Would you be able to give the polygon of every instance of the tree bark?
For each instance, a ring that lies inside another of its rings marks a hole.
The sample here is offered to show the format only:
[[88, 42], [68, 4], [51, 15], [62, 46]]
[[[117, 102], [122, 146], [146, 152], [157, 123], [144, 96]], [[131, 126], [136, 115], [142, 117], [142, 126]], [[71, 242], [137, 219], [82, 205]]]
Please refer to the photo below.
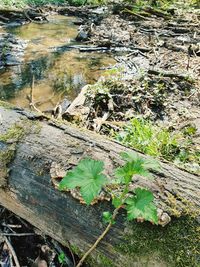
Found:
[[[108, 210], [112, 210], [110, 202], [106, 201], [102, 201], [92, 206], [86, 206], [73, 197], [70, 192], [60, 192], [52, 185], [51, 168], [53, 163], [61, 165], [65, 171], [77, 164], [79, 160], [87, 156], [104, 161], [107, 174], [111, 174], [114, 168], [122, 163], [119, 153], [123, 151], [131, 151], [131, 150], [115, 142], [111, 141], [107, 138], [88, 131], [83, 129], [79, 129], [68, 123], [61, 123], [47, 118], [40, 114], [39, 115], [19, 109], [2, 107], [0, 102], [0, 164], [1, 168], [0, 175], [0, 204], [22, 217], [41, 230], [66, 246], [70, 242], [74, 247], [77, 246], [82, 253], [88, 249], [106, 227], [101, 222], [101, 216], [103, 211]], [[191, 201], [191, 203], [199, 209], [200, 203], [200, 177], [180, 169], [169, 163], [161, 162], [161, 171], [158, 173], [153, 173], [154, 179], [149, 181], [138, 177], [133, 185], [141, 185], [149, 188], [154, 192], [156, 205], [164, 211], [168, 210], [170, 216], [170, 208], [174, 208], [172, 204], [169, 200], [173, 197], [177, 200], [177, 204], [176, 208], [180, 207], [180, 212], [184, 210], [185, 200]], [[95, 266], [110, 266], [101, 263], [99, 259], [99, 255], [103, 255], [113, 262], [114, 266], [145, 266], [143, 265], [131, 265], [132, 259], [115, 250], [115, 245], [123, 241], [125, 230], [127, 227], [123, 219], [123, 211], [112, 229], [98, 247], [91, 257], [95, 262]], [[24, 133], [16, 138], [17, 134], [13, 135], [14, 129], [17, 126], [23, 127]], [[7, 152], [11, 150], [15, 152], [9, 158]], [[168, 266], [159, 264], [155, 266]]]

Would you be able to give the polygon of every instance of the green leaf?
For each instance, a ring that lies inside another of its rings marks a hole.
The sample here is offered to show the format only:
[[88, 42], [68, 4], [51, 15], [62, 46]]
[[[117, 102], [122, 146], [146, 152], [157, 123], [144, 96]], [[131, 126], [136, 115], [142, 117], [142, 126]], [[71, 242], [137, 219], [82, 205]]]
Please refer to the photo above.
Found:
[[137, 155], [136, 153], [124, 153], [120, 155], [122, 156], [122, 157], [126, 162], [126, 164], [122, 167], [118, 168], [115, 173], [115, 177], [116, 176], [118, 181], [122, 183], [129, 184], [127, 183], [131, 182], [133, 175], [137, 175], [136, 174], [144, 176], [150, 176], [150, 174], [148, 170], [145, 166], [144, 164], [145, 160]]
[[158, 172], [159, 168], [159, 164], [155, 160], [150, 158], [146, 159], [143, 158], [138, 155], [137, 153], [133, 152], [123, 152], [122, 154], [121, 152], [121, 156], [126, 162], [126, 164], [122, 167], [118, 168], [115, 173], [116, 178], [117, 176], [117, 181], [120, 183], [124, 183], [126, 184], [130, 182], [131, 182], [133, 175], [139, 175], [144, 176], [151, 177], [151, 175], [148, 169], [157, 170]]
[[149, 157], [145, 159], [146, 158], [142, 158], [138, 153], [131, 151], [133, 152], [122, 152], [121, 155], [122, 159], [123, 159], [127, 162], [137, 162], [144, 166], [142, 167], [146, 169], [151, 169], [157, 171], [161, 170], [160, 169], [160, 165], [158, 161], [154, 159]]
[[60, 190], [69, 189], [80, 188], [80, 192], [85, 202], [89, 205], [93, 200], [99, 193], [103, 186], [107, 183], [107, 179], [105, 175], [102, 172], [104, 168], [104, 163], [101, 161], [99, 161], [87, 158], [88, 159], [84, 159], [71, 171], [69, 171], [59, 184], [59, 188]]
[[138, 188], [134, 190], [135, 196], [131, 198], [128, 198], [126, 201], [127, 207], [126, 205], [127, 212], [127, 216], [128, 220], [132, 220], [138, 218], [142, 218], [145, 220], [152, 222], [156, 224], [158, 223], [158, 219], [156, 206], [153, 204], [153, 200], [154, 198], [152, 192], [146, 189], [140, 188]]
[[138, 154], [137, 153], [132, 151], [133, 152], [122, 152], [120, 153], [121, 157], [124, 161], [129, 162], [136, 161], [138, 157]]
[[104, 213], [103, 211], [103, 222], [106, 223], [110, 223], [110, 222], [112, 219], [112, 215], [109, 211], [105, 211]]
[[121, 182], [119, 183], [124, 183], [126, 184], [130, 182], [131, 182], [133, 175], [137, 173], [136, 172], [134, 162], [129, 162], [127, 163], [122, 167], [116, 169], [115, 175], [118, 179]]
[[64, 252], [61, 252], [58, 256], [58, 260], [60, 264], [64, 264], [65, 262], [65, 256]]
[[112, 217], [113, 215], [108, 211], [104, 212], [103, 213], [103, 222], [106, 223], [110, 223], [115, 224], [115, 222]]
[[113, 204], [115, 208], [117, 208], [122, 205], [122, 202], [120, 198], [114, 197], [112, 200], [112, 204]]
[[152, 158], [147, 158], [146, 160], [145, 158], [144, 166], [146, 169], [150, 169], [156, 171], [160, 171], [161, 169], [161, 167], [158, 161]]

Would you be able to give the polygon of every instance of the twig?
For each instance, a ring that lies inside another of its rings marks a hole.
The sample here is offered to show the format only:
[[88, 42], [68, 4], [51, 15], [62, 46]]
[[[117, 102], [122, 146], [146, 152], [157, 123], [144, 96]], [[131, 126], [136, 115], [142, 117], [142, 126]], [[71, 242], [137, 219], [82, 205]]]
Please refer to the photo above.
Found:
[[187, 72], [189, 70], [190, 66], [190, 55], [188, 50], [187, 61], [187, 67], [186, 65]]
[[102, 118], [98, 118], [94, 119], [94, 124], [93, 126], [95, 131], [98, 132], [100, 131], [102, 126], [106, 121], [110, 115], [110, 112], [106, 112], [103, 116]]
[[7, 237], [5, 237], [5, 239], [6, 245], [7, 245], [9, 250], [13, 257], [16, 267], [20, 267], [20, 265], [16, 254], [15, 251]]
[[5, 227], [14, 228], [21, 228], [22, 226], [21, 225], [17, 225], [11, 224], [2, 223], [1, 225]]
[[114, 210], [112, 218], [110, 222], [107, 226], [103, 233], [102, 233], [96, 241], [92, 246], [84, 255], [81, 259], [76, 266], [76, 267], [80, 267], [91, 252], [96, 248], [99, 243], [105, 236], [109, 231], [113, 224], [113, 222], [115, 219], [121, 206], [120, 206]]
[[42, 113], [42, 111], [37, 108], [34, 103], [33, 94], [35, 81], [35, 77], [33, 73], [32, 78], [31, 86], [30, 97], [30, 105], [29, 103], [30, 107], [31, 107], [37, 111], [38, 113]]
[[148, 74], [159, 75], [165, 77], [173, 78], [186, 79], [189, 77], [183, 74], [180, 74], [172, 72], [169, 72], [158, 70], [149, 69], [148, 72]]
[[37, 234], [33, 233], [0, 233], [0, 236], [15, 236], [19, 237], [24, 236], [32, 236]]
[[132, 15], [141, 19], [147, 19], [147, 18], [133, 11], [126, 8], [122, 11], [122, 13], [126, 13]]
[[27, 19], [31, 22], [33, 22], [35, 21], [31, 19], [26, 10], [24, 10], [24, 14]]
[[70, 254], [71, 254], [74, 266], [75, 266], [76, 263], [74, 262], [76, 262], [75, 259], [73, 251], [72, 251], [70, 242], [68, 240], [68, 247]]
[[12, 258], [12, 254], [10, 252], [9, 254], [9, 259], [10, 267], [14, 267], [13, 264]]
[[112, 226], [115, 219], [118, 214], [119, 210], [123, 207], [123, 203], [124, 203], [126, 199], [126, 195], [128, 191], [129, 183], [127, 183], [119, 199], [120, 203], [120, 205], [116, 208], [115, 208], [113, 212], [112, 217], [109, 223], [104, 231], [99, 237], [89, 250], [87, 251], [81, 259], [76, 267], [80, 267], [89, 254], [96, 248], [99, 243], [109, 231]]

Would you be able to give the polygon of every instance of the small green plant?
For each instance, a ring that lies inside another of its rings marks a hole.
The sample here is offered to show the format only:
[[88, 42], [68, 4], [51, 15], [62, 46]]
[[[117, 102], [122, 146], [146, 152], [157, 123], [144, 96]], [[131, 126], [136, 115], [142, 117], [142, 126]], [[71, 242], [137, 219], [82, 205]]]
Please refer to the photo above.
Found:
[[187, 136], [192, 136], [196, 134], [197, 130], [196, 126], [190, 125], [186, 127], [185, 127], [183, 131], [184, 135]]
[[[141, 188], [139, 187], [134, 190], [130, 189], [130, 184], [134, 182], [133, 178], [135, 175], [139, 175], [147, 177], [151, 177], [149, 169], [158, 170], [159, 166], [157, 162], [151, 159], [144, 159], [134, 152], [128, 153], [123, 152], [121, 156], [125, 163], [123, 166], [116, 169], [112, 180], [112, 184], [118, 185], [121, 190], [117, 193], [111, 193], [112, 197], [112, 202], [114, 209], [112, 213], [108, 211], [103, 212], [103, 221], [108, 224], [103, 233], [99, 237], [94, 244], [85, 254], [79, 262], [77, 267], [80, 267], [88, 255], [92, 252], [107, 233], [115, 222], [116, 217], [120, 209], [123, 208], [127, 210], [127, 220], [139, 219], [141, 221], [146, 220], [154, 224], [158, 224], [158, 219], [156, 206], [152, 203], [154, 198], [152, 192], [145, 188]], [[103, 187], [109, 186], [109, 180], [103, 172], [104, 170], [104, 162], [87, 158], [80, 161], [80, 163], [72, 170], [67, 172], [66, 176], [62, 180], [59, 185], [59, 189], [61, 190], [78, 188], [85, 202], [88, 205], [98, 196]]]
[[168, 160], [174, 160], [174, 159], [179, 151], [179, 145], [181, 138], [181, 136], [177, 134], [172, 135], [167, 129], [160, 129], [159, 127], [153, 126], [151, 122], [141, 119], [135, 118], [131, 120], [129, 124], [125, 126], [124, 130], [120, 132], [116, 135], [116, 139], [125, 144], [135, 148], [149, 155], [158, 157], [162, 157]]
[[58, 256], [58, 260], [61, 265], [61, 266], [66, 262], [65, 257], [65, 256], [64, 252], [61, 252]]
[[200, 153], [198, 147], [194, 146], [191, 138], [196, 132], [196, 128], [191, 125], [183, 129], [183, 131], [178, 133], [170, 131], [168, 129], [160, 127], [154, 125], [149, 121], [144, 119], [140, 119], [134, 118], [118, 133], [112, 133], [113, 137], [123, 144], [136, 149], [146, 154], [156, 157], [165, 159], [173, 162], [177, 165], [198, 174], [200, 170]]

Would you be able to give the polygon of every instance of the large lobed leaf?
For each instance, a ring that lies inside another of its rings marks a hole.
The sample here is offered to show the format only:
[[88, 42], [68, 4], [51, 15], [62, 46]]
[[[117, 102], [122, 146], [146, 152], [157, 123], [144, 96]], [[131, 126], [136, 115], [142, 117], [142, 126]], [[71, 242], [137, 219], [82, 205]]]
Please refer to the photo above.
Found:
[[69, 171], [59, 184], [59, 189], [62, 190], [67, 188], [68, 189], [80, 188], [80, 192], [83, 198], [88, 205], [92, 202], [94, 198], [98, 195], [102, 187], [107, 183], [107, 179], [105, 175], [102, 172], [104, 168], [104, 162], [95, 160], [87, 158], [80, 161], [80, 163], [71, 171]]
[[132, 220], [137, 218], [141, 218], [148, 221], [152, 222], [156, 224], [158, 223], [158, 219], [156, 206], [153, 204], [153, 200], [154, 198], [152, 192], [146, 189], [140, 188], [138, 188], [134, 190], [135, 196], [131, 198], [128, 198], [126, 201], [127, 216], [128, 220]]
[[158, 162], [153, 159], [144, 159], [141, 157], [136, 153], [132, 152], [126, 153], [128, 152], [124, 152], [120, 154], [123, 160], [124, 159], [126, 163], [123, 167], [121, 167], [116, 170], [115, 174], [119, 182], [127, 184], [127, 183], [131, 182], [133, 175], [139, 175], [149, 177], [151, 177], [149, 170], [150, 169], [158, 171], [159, 170], [159, 166]]

